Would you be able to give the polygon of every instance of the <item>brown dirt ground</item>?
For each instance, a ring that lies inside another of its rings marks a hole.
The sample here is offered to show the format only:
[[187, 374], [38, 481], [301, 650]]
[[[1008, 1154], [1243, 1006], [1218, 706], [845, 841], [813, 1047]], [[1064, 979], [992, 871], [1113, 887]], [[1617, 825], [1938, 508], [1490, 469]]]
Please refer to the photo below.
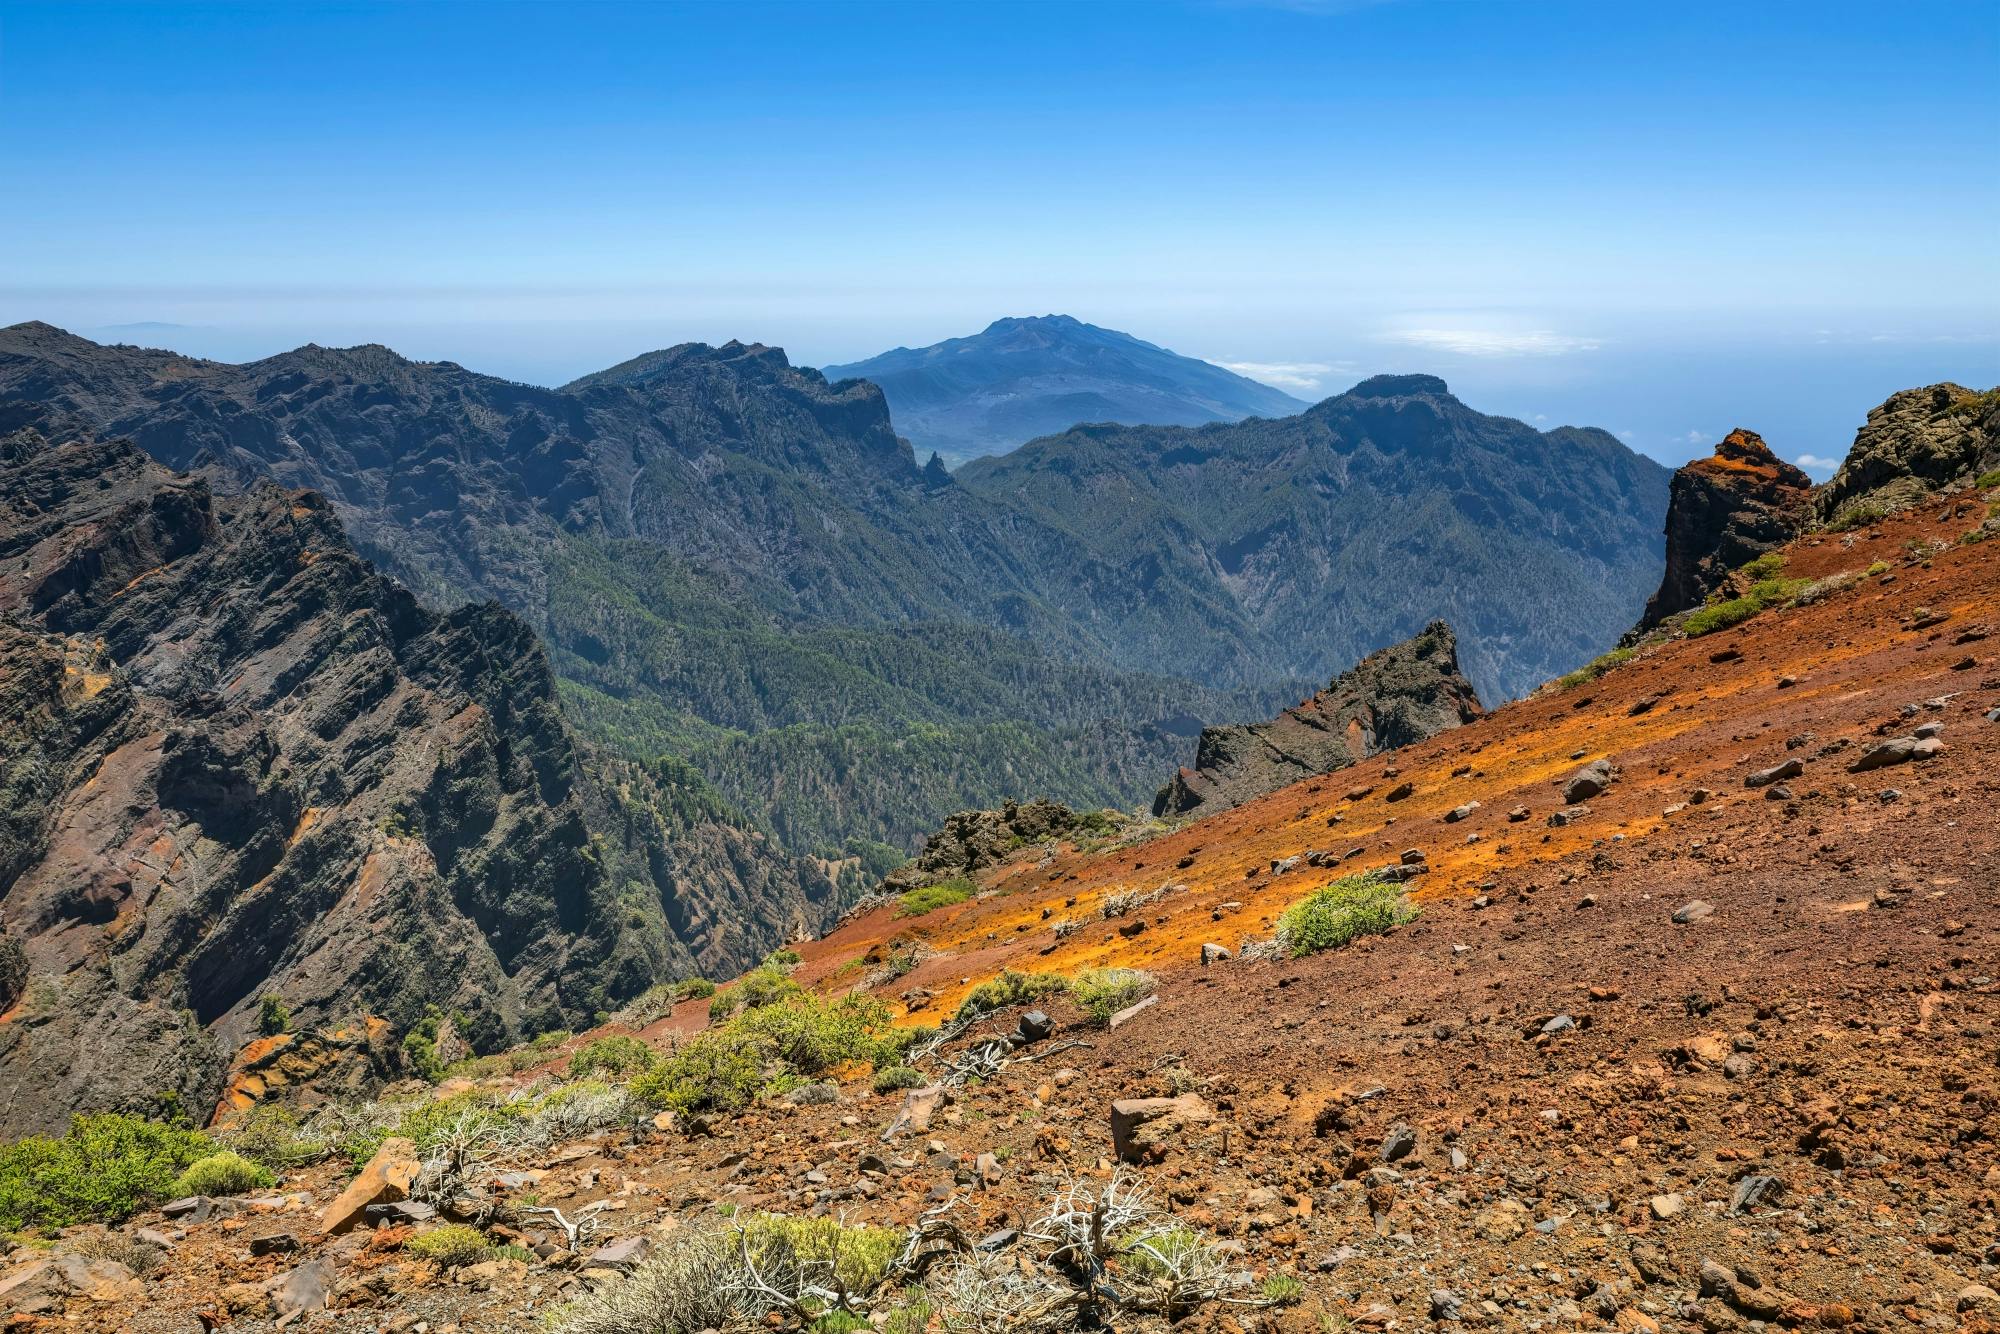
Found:
[[[965, 1090], [926, 1135], [877, 1142], [896, 1104], [854, 1081], [832, 1107], [761, 1106], [707, 1137], [597, 1143], [542, 1182], [546, 1201], [621, 1200], [606, 1235], [640, 1231], [719, 1201], [907, 1224], [937, 1189], [955, 1190], [976, 1227], [1018, 1224], [1064, 1175], [1108, 1171], [1110, 1100], [1195, 1088], [1221, 1116], [1144, 1175], [1163, 1202], [1242, 1245], [1246, 1268], [1299, 1275], [1307, 1302], [1266, 1325], [1291, 1331], [1428, 1328], [1434, 1289], [1461, 1296], [1464, 1323], [1507, 1329], [1981, 1328], [1992, 1314], [1956, 1309], [1967, 1285], [2000, 1286], [2000, 1001], [2000, 729], [1981, 716], [2000, 703], [2000, 542], [1949, 547], [1924, 566], [1908, 544], [1955, 538], [1978, 519], [1962, 505], [1934, 503], [1861, 534], [1812, 537], [1792, 550], [1789, 576], [1893, 567], [1817, 604], [1762, 615], [1731, 631], [1652, 648], [1593, 683], [1506, 706], [1470, 726], [1130, 847], [1025, 854], [987, 879], [988, 896], [909, 921], [877, 909], [807, 947], [799, 977], [833, 990], [857, 984], [888, 942], [915, 939], [940, 953], [881, 992], [930, 988], [929, 1019], [1002, 967], [1061, 972], [1110, 963], [1154, 970], [1162, 1001], [1114, 1034], [1086, 1029], [1058, 1002], [1059, 1035], [1088, 1043]], [[1271, 874], [1272, 861], [1312, 849], [1358, 850], [1357, 870], [1422, 848], [1432, 869], [1414, 886], [1422, 917], [1389, 935], [1308, 959], [1198, 966], [1199, 945], [1268, 937], [1282, 908], [1330, 877], [1324, 870]], [[340, 1308], [296, 1327], [530, 1330], [575, 1275], [546, 1267], [498, 1275], [487, 1290], [437, 1277], [386, 1243], [341, 1265]], [[61, 1329], [187, 1331], [223, 1282], [283, 1271], [298, 1258], [247, 1259], [246, 1235], [306, 1215], [192, 1228], [138, 1308], [80, 1303]], [[1870, 743], [1926, 722], [1941, 722], [1946, 750], [1933, 761], [1856, 775], [1845, 766]], [[1107, 893], [1173, 884], [1130, 938], [1100, 920], [1057, 942], [1048, 921], [1091, 916]], [[1549, 828], [1561, 778], [1603, 756], [1623, 774], [1574, 824]], [[1788, 801], [1743, 786], [1745, 774], [1792, 757], [1805, 761]], [[1739, 1181], [1773, 1175], [1783, 1192], [1760, 1208], [1729, 1212]], [[1416, 1152], [1385, 1169], [1378, 1150], [1393, 1125], [1416, 1130]], [[1736, 1268], [1733, 1295], [1701, 1295], [1704, 1259]], [[1004, 1156], [996, 1187], [966, 1184], [974, 1156]], [[1699, 897], [1716, 909], [1705, 921], [1676, 926], [1672, 910]], [[295, 1183], [325, 1199], [338, 1183], [321, 1168]], [[1259, 1319], [1241, 1312], [1194, 1321], [1223, 1332]], [[859, 1158], [897, 1155], [886, 1176], [861, 1176]], [[1449, 825], [1443, 813], [1472, 800], [1480, 809]], [[1668, 814], [1700, 787], [1715, 797]], [[699, 1006], [648, 1033], [687, 1026]], [[1577, 1027], [1542, 1035], [1560, 1013]]]

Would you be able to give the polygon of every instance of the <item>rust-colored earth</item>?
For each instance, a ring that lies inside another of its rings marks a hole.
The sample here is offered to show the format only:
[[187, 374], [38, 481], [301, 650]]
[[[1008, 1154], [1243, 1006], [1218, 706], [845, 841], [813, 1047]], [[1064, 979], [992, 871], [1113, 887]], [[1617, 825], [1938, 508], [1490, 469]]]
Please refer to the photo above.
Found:
[[[537, 1182], [542, 1202], [616, 1201], [606, 1236], [643, 1232], [701, 1205], [840, 1210], [852, 1219], [908, 1224], [940, 1193], [957, 1192], [978, 1227], [1016, 1226], [1064, 1174], [1107, 1172], [1112, 1099], [1197, 1090], [1219, 1119], [1141, 1172], [1186, 1219], [1239, 1242], [1246, 1268], [1304, 1279], [1307, 1299], [1280, 1317], [1208, 1313], [1201, 1329], [1424, 1329], [1442, 1323], [1508, 1329], [1989, 1328], [2000, 1247], [2000, 959], [2000, 727], [1983, 716], [2000, 703], [1999, 542], [1955, 545], [1985, 509], [1937, 499], [1867, 532], [1812, 536], [1790, 550], [1787, 577], [1858, 576], [1853, 585], [1714, 635], [1652, 646], [1594, 681], [1520, 702], [1437, 738], [1125, 848], [1030, 850], [985, 878], [982, 897], [909, 920], [882, 906], [805, 947], [799, 978], [831, 992], [862, 984], [892, 942], [915, 941], [937, 953], [878, 993], [932, 992], [912, 1021], [934, 1021], [1001, 968], [1067, 973], [1109, 964], [1158, 975], [1161, 1002], [1113, 1032], [1085, 1028], [1065, 1001], [1049, 1006], [1073, 1048], [963, 1090], [926, 1133], [878, 1142], [898, 1103], [853, 1081], [832, 1106], [761, 1105], [704, 1137], [592, 1143]], [[541, 1269], [454, 1280], [351, 1241], [338, 1328], [533, 1329], [574, 1277]], [[1283, 908], [1338, 873], [1395, 863], [1406, 848], [1425, 854], [1414, 924], [1314, 958], [1199, 965], [1200, 946], [1268, 939]], [[245, 1258], [244, 1232], [310, 1216], [310, 1201], [253, 1217], [244, 1229], [191, 1228], [139, 1310], [92, 1309], [62, 1329], [182, 1330], [222, 1284], [282, 1272], [300, 1257]], [[1945, 749], [1933, 759], [1859, 774], [1847, 767], [1878, 741], [1935, 722]], [[1563, 778], [1602, 757], [1621, 774], [1570, 823], [1551, 828]], [[1133, 936], [1096, 915], [1106, 895], [1165, 886]], [[1744, 778], [1790, 758], [1804, 765], [1782, 800]], [[1313, 850], [1356, 853], [1336, 871], [1271, 864]], [[288, 1183], [324, 1201], [340, 1184], [325, 1166]], [[658, 1040], [700, 1023], [697, 1003], [647, 1031]], [[977, 1154], [1001, 1159], [990, 1187], [971, 1181]], [[1382, 1159], [1397, 1127], [1416, 1136], [1408, 1156]], [[1684, 925], [1673, 914], [1698, 899], [1714, 911]], [[868, 1153], [893, 1159], [885, 1174], [861, 1174]], [[1054, 920], [1085, 923], [1058, 940]]]

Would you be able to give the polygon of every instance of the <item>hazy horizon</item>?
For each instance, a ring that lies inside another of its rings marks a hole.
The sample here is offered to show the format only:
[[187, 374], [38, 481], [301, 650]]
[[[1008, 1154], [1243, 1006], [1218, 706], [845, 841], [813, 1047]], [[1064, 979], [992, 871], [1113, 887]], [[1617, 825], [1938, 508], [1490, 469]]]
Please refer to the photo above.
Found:
[[46, 5], [9, 0], [0, 13], [0, 164], [35, 192], [0, 222], [0, 316], [241, 360], [305, 343], [383, 342], [406, 354], [548, 385], [676, 341], [764, 341], [816, 366], [972, 333], [1000, 316], [1061, 312], [1238, 370], [1312, 401], [1379, 370], [1434, 372], [1475, 407], [1540, 423], [1600, 424], [1664, 463], [1684, 461], [1737, 424], [1761, 431], [1786, 458], [1838, 459], [1869, 406], [1913, 383], [2000, 382], [2000, 262], [1990, 220], [2000, 208], [1997, 27], [1979, 7], [1474, 5], [1343, 0], [1078, 6], [590, 6], [588, 24], [547, 5]]

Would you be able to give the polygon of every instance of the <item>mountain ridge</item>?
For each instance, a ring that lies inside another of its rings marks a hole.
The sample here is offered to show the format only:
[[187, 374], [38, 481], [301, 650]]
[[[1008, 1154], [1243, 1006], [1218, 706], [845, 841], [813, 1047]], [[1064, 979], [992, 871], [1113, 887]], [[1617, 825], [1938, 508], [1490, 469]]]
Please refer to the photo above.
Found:
[[860, 378], [881, 385], [898, 429], [920, 449], [937, 451], [950, 464], [1013, 447], [1034, 438], [1088, 422], [1191, 424], [1259, 415], [1287, 415], [1307, 405], [1290, 395], [1205, 361], [1180, 355], [1129, 334], [1056, 314], [996, 319], [979, 333], [918, 348], [898, 347], [870, 358], [823, 368], [830, 380]]

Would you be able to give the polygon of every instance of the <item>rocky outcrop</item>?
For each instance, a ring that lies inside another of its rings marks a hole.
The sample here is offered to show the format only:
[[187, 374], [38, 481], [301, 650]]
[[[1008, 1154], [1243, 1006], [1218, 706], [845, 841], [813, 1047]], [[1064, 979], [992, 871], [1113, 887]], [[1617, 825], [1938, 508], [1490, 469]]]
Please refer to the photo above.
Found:
[[454, 1014], [473, 1048], [487, 1051], [540, 1029], [574, 1025], [663, 975], [742, 968], [778, 939], [823, 925], [834, 915], [833, 888], [820, 870], [778, 856], [677, 787], [670, 771], [608, 765], [568, 732], [547, 661], [528, 626], [492, 603], [434, 614], [355, 554], [327, 500], [265, 483], [234, 497], [154, 463], [128, 443], [78, 439], [55, 445], [27, 432], [0, 443], [0, 938], [19, 950], [17, 997], [0, 1020], [0, 1132], [57, 1126], [70, 1110], [127, 1106], [171, 1090], [192, 1106], [214, 1106], [229, 1058], [254, 1035], [260, 997], [279, 994], [301, 1027], [335, 1029], [378, 1014], [400, 1035], [433, 1008]]
[[1666, 568], [1659, 588], [1649, 601], [1638, 627], [1643, 630], [1676, 613], [1700, 606], [1735, 569], [1793, 539], [1808, 517], [1811, 481], [1803, 471], [1779, 459], [1756, 433], [1738, 427], [1717, 444], [1714, 455], [1685, 464], [1672, 478], [1666, 522]]
[[1934, 490], [1971, 480], [2000, 468], [2000, 388], [1978, 393], [1949, 382], [1898, 392], [1869, 413], [1840, 469], [1814, 498], [1814, 515], [1825, 524], [1891, 511], [1913, 503]]
[[1182, 768], [1155, 797], [1154, 814], [1172, 816], [1226, 809], [1306, 778], [1349, 766], [1368, 756], [1414, 743], [1477, 718], [1483, 711], [1472, 686], [1460, 672], [1455, 635], [1448, 624], [1436, 620], [1412, 638], [1370, 655], [1314, 696], [1269, 722], [1211, 727], [1202, 731], [1193, 768]]
[[998, 809], [958, 811], [947, 818], [940, 830], [929, 839], [919, 855], [884, 879], [883, 891], [895, 893], [978, 872], [1001, 863], [1009, 854], [1026, 845], [1071, 837], [1084, 828], [1109, 828], [1111, 816], [1103, 812], [1080, 812], [1046, 799], [1035, 799], [1024, 803], [1008, 802]]

